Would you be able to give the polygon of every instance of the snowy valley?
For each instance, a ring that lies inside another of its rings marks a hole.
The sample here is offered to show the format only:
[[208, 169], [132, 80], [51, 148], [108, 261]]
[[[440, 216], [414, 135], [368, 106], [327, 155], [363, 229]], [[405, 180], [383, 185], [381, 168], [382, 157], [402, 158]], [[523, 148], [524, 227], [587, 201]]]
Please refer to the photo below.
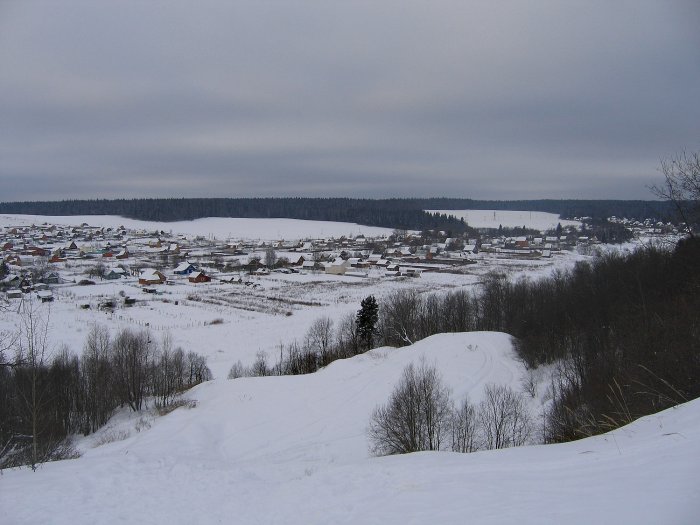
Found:
[[[608, 433], [568, 443], [542, 445], [544, 417], [551, 403], [556, 366], [526, 367], [508, 334], [484, 331], [436, 334], [397, 349], [385, 346], [333, 362], [309, 375], [226, 378], [236, 361], [248, 368], [263, 356], [272, 370], [292, 340], [302, 345], [315, 319], [328, 317], [339, 330], [341, 318], [354, 317], [363, 298], [372, 295], [381, 300], [403, 291], [421, 297], [476, 290], [495, 273], [510, 282], [549, 276], [607, 252], [628, 252], [639, 246], [674, 240], [642, 230], [630, 244], [611, 246], [580, 238], [572, 222], [569, 238], [551, 239], [545, 250], [545, 230], [558, 224], [550, 217], [519, 212], [512, 225], [532, 219], [528, 227], [544, 228], [541, 238], [503, 239], [504, 246], [451, 249], [445, 239], [414, 246], [390, 230], [346, 224], [283, 220], [214, 219], [177, 223], [148, 223], [113, 217], [3, 217], [6, 254], [18, 251], [17, 245], [46, 247], [45, 255], [20, 254], [8, 275], [30, 276], [30, 260], [59, 275], [57, 281], [45, 287], [32, 283], [19, 298], [8, 293], [0, 323], [3, 334], [10, 334], [22, 323], [22, 304], [29, 301], [48, 323], [47, 357], [63, 348], [79, 355], [92, 327], [100, 326], [113, 335], [126, 328], [148, 332], [148, 344], [180, 347], [204, 356], [214, 378], [185, 392], [177, 409], [160, 411], [150, 402], [139, 412], [119, 408], [105, 426], [90, 435], [75, 435], [72, 446], [81, 457], [40, 464], [36, 472], [27, 467], [0, 470], [0, 507], [8, 524], [48, 523], [385, 523], [694, 523], [700, 508], [700, 493], [694, 480], [700, 466], [700, 406], [696, 400], [639, 420]], [[374, 458], [367, 432], [373, 409], [387, 402], [408, 364], [433, 366], [455, 406], [466, 398], [478, 408], [488, 387], [508, 388], [522, 399], [531, 421], [526, 446], [461, 454], [444, 445], [441, 450]], [[185, 262], [213, 279], [199, 283], [175, 271]], [[160, 284], [140, 284], [144, 268], [157, 268], [167, 278]], [[124, 270], [114, 281], [92, 271], [97, 265]], [[334, 261], [359, 260], [340, 275], [327, 270]], [[412, 277], [388, 270], [390, 264], [422, 270]], [[276, 261], [269, 269], [260, 264], [273, 249]], [[77, 239], [51, 237], [66, 227]], [[42, 302], [41, 291], [50, 290], [52, 301]]]

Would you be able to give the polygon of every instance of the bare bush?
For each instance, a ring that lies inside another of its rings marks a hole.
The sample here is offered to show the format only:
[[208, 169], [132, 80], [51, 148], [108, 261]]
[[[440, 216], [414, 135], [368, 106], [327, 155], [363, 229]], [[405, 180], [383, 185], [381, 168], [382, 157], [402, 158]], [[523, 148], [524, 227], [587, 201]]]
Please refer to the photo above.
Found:
[[478, 417], [484, 438], [484, 446], [488, 449], [498, 449], [524, 445], [532, 432], [532, 423], [522, 395], [514, 391], [508, 386], [490, 384], [486, 386], [483, 400], [479, 406]]
[[392, 393], [387, 404], [377, 407], [372, 414], [368, 430], [371, 452], [376, 455], [387, 455], [429, 450], [439, 450], [445, 446], [444, 440], [449, 431], [452, 413], [449, 391], [443, 384], [436, 368], [428, 365], [423, 361], [417, 369], [412, 363], [404, 369], [401, 380]]
[[168, 405], [157, 409], [158, 416], [164, 416], [172, 412], [178, 408], [183, 408], [192, 409], [197, 406], [197, 402], [195, 399], [191, 399], [183, 398], [179, 397], [174, 400]]
[[271, 375], [271, 370], [267, 362], [267, 354], [261, 351], [256, 354], [256, 359], [252, 366], [250, 371], [250, 375], [257, 377], [261, 377]]
[[104, 432], [98, 436], [94, 443], [95, 448], [103, 445], [111, 443], [128, 439], [131, 435], [129, 431], [124, 429], [118, 430], [113, 429]]
[[235, 379], [241, 377], [245, 377], [250, 374], [239, 359], [237, 362], [233, 364], [228, 374], [228, 379]]

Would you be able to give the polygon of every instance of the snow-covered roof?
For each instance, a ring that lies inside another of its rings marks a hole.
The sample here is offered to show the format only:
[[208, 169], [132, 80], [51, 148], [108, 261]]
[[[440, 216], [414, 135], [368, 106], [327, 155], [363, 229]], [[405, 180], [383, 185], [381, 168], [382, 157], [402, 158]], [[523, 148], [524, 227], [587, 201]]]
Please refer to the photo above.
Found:
[[176, 272], [182, 272], [187, 270], [192, 267], [194, 267], [194, 265], [189, 262], [185, 261], [179, 264], [173, 271]]

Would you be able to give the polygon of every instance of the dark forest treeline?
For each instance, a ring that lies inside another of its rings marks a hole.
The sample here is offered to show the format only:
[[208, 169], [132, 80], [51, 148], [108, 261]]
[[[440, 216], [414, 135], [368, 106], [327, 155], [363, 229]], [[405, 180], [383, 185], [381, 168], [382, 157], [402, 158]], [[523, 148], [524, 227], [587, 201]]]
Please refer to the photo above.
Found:
[[447, 215], [426, 213], [412, 201], [398, 199], [380, 200], [337, 198], [180, 198], [174, 199], [66, 200], [62, 201], [0, 203], [0, 213], [51, 215], [117, 215], [132, 219], [167, 222], [212, 217], [263, 218], [285, 218], [358, 223], [363, 225], [416, 230], [438, 229], [461, 233], [468, 229], [463, 221]]
[[559, 214], [561, 218], [570, 219], [577, 217], [590, 217], [596, 219], [605, 219], [613, 216], [632, 219], [643, 220], [648, 218], [672, 222], [678, 219], [673, 203], [666, 201], [625, 200], [588, 200], [560, 199], [511, 200], [501, 201], [463, 199], [453, 198], [429, 198], [415, 201], [424, 209], [455, 210], [461, 209], [492, 210], [538, 211]]
[[125, 328], [112, 339], [106, 328], [98, 326], [92, 328], [86, 340], [82, 355], [78, 356], [65, 348], [50, 357], [46, 356], [44, 335], [40, 333], [42, 320], [36, 317], [36, 312], [29, 312], [25, 325], [39, 330], [20, 334], [14, 345], [17, 353], [15, 359], [0, 366], [0, 468], [18, 465], [33, 465], [49, 460], [70, 457], [72, 452], [65, 439], [75, 434], [88, 434], [97, 430], [106, 423], [118, 407], [129, 407], [135, 411], [145, 408], [150, 399], [161, 410], [179, 402], [178, 394], [212, 377], [205, 358], [194, 352], [186, 352], [180, 348], [171, 349], [167, 338], [160, 344], [151, 341], [148, 331], [135, 332]]
[[651, 218], [667, 221], [674, 219], [674, 210], [671, 203], [658, 201], [580, 200], [544, 200], [494, 201], [444, 198], [410, 199], [297, 198], [162, 198], [158, 199], [71, 200], [34, 202], [0, 202], [0, 213], [47, 215], [116, 215], [134, 219], [170, 222], [208, 217], [279, 218], [349, 222], [372, 226], [417, 230], [438, 229], [461, 233], [467, 230], [464, 222], [451, 216], [426, 213], [428, 209], [452, 210], [475, 209], [516, 210], [540, 211], [560, 214], [564, 218], [588, 216], [596, 219], [614, 216], [640, 219]]

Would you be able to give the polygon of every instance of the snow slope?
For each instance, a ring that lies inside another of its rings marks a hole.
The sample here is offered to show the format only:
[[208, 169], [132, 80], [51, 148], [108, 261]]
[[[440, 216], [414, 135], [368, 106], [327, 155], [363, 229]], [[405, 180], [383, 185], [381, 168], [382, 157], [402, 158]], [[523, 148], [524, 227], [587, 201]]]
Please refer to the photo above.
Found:
[[556, 446], [536, 446], [475, 454], [423, 453], [397, 457], [369, 458], [365, 430], [372, 408], [386, 401], [406, 364], [425, 358], [438, 367], [457, 400], [467, 393], [473, 402], [479, 402], [485, 383], [500, 383], [518, 387], [524, 369], [513, 357], [509, 336], [497, 333], [440, 334], [403, 349], [382, 348], [348, 360], [337, 361], [315, 375], [221, 380], [200, 385], [189, 394], [198, 403], [194, 409], [180, 408], [169, 415], [142, 423], [140, 433], [129, 427], [135, 419], [114, 422], [113, 432], [132, 433], [128, 438], [89, 449], [107, 433], [84, 439], [85, 455], [80, 459], [43, 465], [36, 474], [27, 469], [5, 471], [0, 478], [0, 502], [4, 523], [164, 523], [319, 523], [387, 524], [430, 523], [694, 523], [700, 509], [700, 493], [696, 481], [700, 451], [700, 401], [645, 418], [611, 434]]

